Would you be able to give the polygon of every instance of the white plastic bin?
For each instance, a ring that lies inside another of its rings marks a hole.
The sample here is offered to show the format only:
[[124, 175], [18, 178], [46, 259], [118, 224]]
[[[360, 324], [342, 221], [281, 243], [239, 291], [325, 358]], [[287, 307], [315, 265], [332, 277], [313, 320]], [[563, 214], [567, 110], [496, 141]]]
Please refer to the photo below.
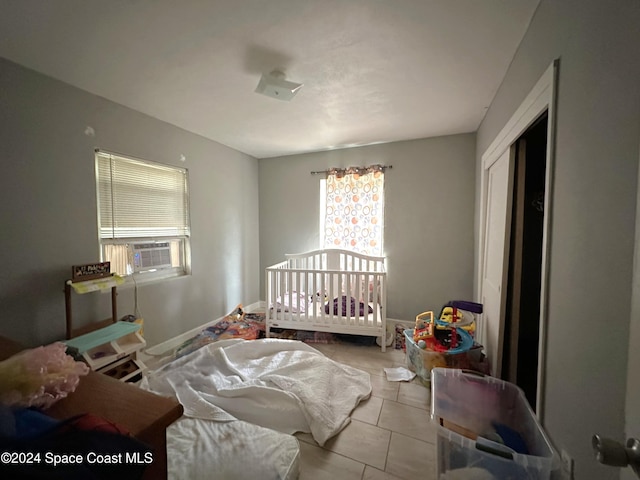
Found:
[[419, 348], [413, 340], [413, 329], [406, 329], [404, 332], [405, 339], [406, 361], [408, 369], [416, 373], [421, 383], [429, 388], [430, 385], [432, 368], [441, 367], [476, 370], [482, 372], [489, 372], [489, 365], [483, 353], [483, 347], [476, 343], [471, 349], [465, 352], [453, 354], [446, 352], [437, 352]]
[[437, 424], [437, 467], [438, 479], [447, 477], [445, 472], [465, 468], [476, 475], [481, 475], [498, 480], [544, 480], [554, 478], [560, 471], [560, 460], [530, 407], [521, 389], [513, 384], [491, 377], [458, 369], [434, 368], [431, 373], [432, 392], [431, 417]]

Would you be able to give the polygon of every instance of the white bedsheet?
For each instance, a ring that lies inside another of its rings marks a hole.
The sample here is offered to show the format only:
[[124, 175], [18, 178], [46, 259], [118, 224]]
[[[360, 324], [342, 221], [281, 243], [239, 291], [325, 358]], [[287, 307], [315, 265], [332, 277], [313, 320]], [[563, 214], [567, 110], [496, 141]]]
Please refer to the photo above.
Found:
[[235, 480], [239, 479], [272, 480], [293, 480], [298, 478], [300, 457], [298, 440], [294, 437], [242, 421], [222, 422], [183, 417], [167, 428], [167, 460], [168, 480]]
[[275, 307], [278, 312], [281, 311], [296, 313], [305, 313], [309, 305], [313, 309], [313, 304], [308, 295], [303, 292], [300, 293], [293, 291], [290, 296], [287, 292], [283, 297], [279, 296], [276, 300]]
[[233, 339], [212, 343], [153, 372], [143, 379], [142, 387], [163, 395], [176, 396], [184, 408], [184, 414], [189, 417], [223, 421], [238, 419], [286, 433], [309, 432], [321, 446], [330, 438], [339, 432], [349, 423], [352, 410], [372, 392], [369, 373], [333, 361], [303, 342], [275, 339], [248, 340]]

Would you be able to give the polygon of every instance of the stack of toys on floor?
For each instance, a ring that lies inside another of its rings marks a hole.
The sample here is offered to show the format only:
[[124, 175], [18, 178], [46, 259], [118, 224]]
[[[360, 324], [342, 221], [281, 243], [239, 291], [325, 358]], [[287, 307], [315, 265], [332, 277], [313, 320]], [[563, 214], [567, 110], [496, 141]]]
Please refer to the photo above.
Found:
[[483, 346], [474, 340], [477, 322], [475, 316], [482, 313], [482, 304], [466, 301], [455, 300], [449, 302], [442, 307], [438, 316], [434, 319], [434, 311], [423, 312], [416, 316], [415, 328], [404, 330], [406, 355], [409, 369], [416, 372], [421, 381], [427, 386], [430, 382], [431, 370], [436, 367], [443, 367], [473, 370], [486, 374], [490, 374], [490, 367], [487, 359], [483, 352]]

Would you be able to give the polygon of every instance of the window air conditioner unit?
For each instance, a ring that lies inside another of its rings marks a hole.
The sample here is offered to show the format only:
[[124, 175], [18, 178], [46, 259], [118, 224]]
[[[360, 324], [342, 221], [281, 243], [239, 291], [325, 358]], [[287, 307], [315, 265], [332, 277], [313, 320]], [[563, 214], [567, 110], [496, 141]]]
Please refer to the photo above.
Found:
[[172, 268], [171, 259], [171, 251], [170, 242], [149, 242], [147, 243], [135, 243], [131, 245], [133, 254], [133, 263], [134, 273], [152, 270], [158, 270]]

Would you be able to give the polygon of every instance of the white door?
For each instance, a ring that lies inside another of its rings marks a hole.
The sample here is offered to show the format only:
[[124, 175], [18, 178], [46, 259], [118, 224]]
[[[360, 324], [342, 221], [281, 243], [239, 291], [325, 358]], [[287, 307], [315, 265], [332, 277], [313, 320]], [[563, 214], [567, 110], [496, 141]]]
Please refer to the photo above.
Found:
[[483, 324], [482, 328], [483, 332], [482, 339], [492, 370], [493, 375], [499, 377], [501, 373], [505, 306], [506, 300], [506, 289], [502, 287], [506, 284], [509, 252], [509, 240], [511, 219], [513, 162], [512, 147], [510, 147], [487, 169], [485, 177], [487, 181], [486, 214], [484, 232], [484, 246], [482, 282]]
[[[634, 258], [634, 274], [632, 288], [632, 299], [629, 338], [626, 391], [625, 432], [626, 438], [633, 437], [640, 439], [640, 376], [637, 372], [640, 368], [640, 350], [636, 347], [640, 342], [640, 197], [636, 209], [636, 236]], [[621, 469], [621, 480], [638, 480], [630, 468]]]

